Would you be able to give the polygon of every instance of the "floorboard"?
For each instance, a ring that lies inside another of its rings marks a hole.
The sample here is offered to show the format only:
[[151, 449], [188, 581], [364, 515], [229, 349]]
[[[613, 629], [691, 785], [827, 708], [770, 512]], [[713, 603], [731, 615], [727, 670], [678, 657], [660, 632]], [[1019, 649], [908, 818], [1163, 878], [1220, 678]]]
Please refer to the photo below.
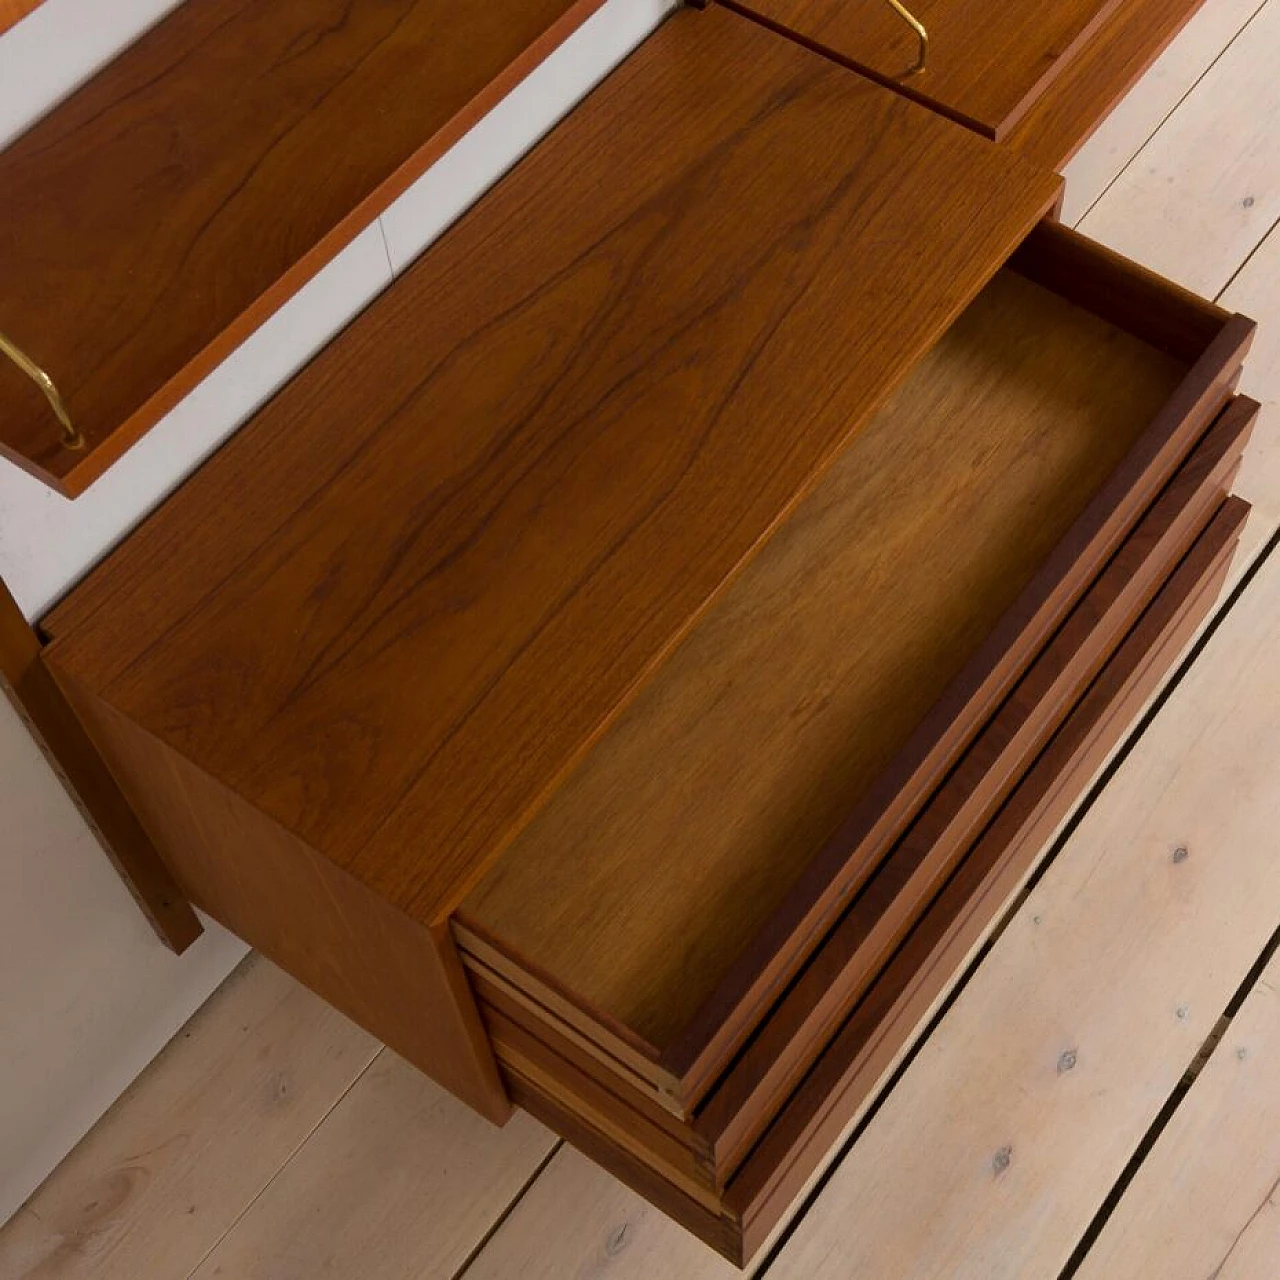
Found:
[[1073, 1280], [1147, 1280], [1275, 1280], [1280, 1264], [1280, 1098], [1275, 1066], [1280, 1054], [1280, 956], [1276, 954], [1244, 1000], [1209, 1059], [1165, 1128], [1075, 1275]]
[[1224, 291], [1219, 301], [1226, 307], [1253, 316], [1259, 323], [1259, 330], [1246, 362], [1241, 388], [1260, 401], [1263, 406], [1235, 486], [1237, 492], [1255, 504], [1256, 508], [1272, 520], [1280, 520], [1280, 228], [1272, 230]]
[[0, 1277], [18, 1280], [183, 1280], [218, 1242], [374, 1059], [380, 1048], [373, 1039], [266, 961], [250, 956], [0, 1232]]
[[1062, 219], [1074, 227], [1093, 205], [1264, 4], [1266, 0], [1208, 0], [1133, 89], [1106, 118], [1088, 142], [1065, 168], [1066, 186]]
[[272, 1280], [313, 1280], [317, 1277], [376, 1277], [381, 1280], [447, 1280], [462, 1266], [553, 1151], [554, 1137], [526, 1114], [518, 1113], [502, 1130], [494, 1127], [386, 1049], [194, 1274], [193, 1280], [262, 1277]]
[[1080, 222], [1080, 230], [1197, 292], [1215, 297], [1280, 216], [1280, 153], [1275, 124], [1280, 105], [1280, 0], [1269, 0], [1133, 159], [1105, 195]]
[[839, 1168], [769, 1273], [772, 1280], [858, 1275], [987, 1280], [1056, 1276], [1280, 920], [1280, 861], [1272, 856], [1270, 836], [1280, 819], [1273, 764], [1280, 753], [1280, 676], [1272, 640], [1280, 626], [1279, 556], [1262, 568], [1080, 824]]

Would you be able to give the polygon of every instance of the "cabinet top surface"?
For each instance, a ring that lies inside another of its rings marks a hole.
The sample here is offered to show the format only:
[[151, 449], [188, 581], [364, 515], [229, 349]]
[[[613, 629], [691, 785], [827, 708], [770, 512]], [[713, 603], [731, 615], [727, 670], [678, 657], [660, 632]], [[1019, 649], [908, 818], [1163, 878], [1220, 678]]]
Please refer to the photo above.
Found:
[[421, 0], [301, 0], [256, 4], [238, 0], [187, 0], [0, 154], [0, 190], [5, 194], [0, 252], [0, 329], [52, 378], [85, 447], [65, 449], [58, 417], [37, 386], [11, 363], [0, 358], [0, 451], [70, 494], [78, 493], [273, 310], [593, 8], [600, 0], [491, 0], [485, 4]]
[[424, 920], [447, 914], [679, 639], [1053, 202], [1059, 180], [919, 106], [722, 9], [677, 13], [542, 144], [298, 376], [47, 619], [55, 665], [384, 895]]

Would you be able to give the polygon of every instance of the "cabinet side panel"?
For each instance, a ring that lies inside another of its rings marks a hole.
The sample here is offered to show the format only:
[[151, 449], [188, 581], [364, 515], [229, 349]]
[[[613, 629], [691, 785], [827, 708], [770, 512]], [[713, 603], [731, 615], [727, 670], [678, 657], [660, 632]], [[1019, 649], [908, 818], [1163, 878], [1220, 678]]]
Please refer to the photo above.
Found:
[[164, 858], [176, 881], [190, 900], [487, 1118], [502, 1123], [511, 1112], [480, 1018], [447, 929], [430, 930], [407, 917], [146, 732], [56, 667], [51, 668]]

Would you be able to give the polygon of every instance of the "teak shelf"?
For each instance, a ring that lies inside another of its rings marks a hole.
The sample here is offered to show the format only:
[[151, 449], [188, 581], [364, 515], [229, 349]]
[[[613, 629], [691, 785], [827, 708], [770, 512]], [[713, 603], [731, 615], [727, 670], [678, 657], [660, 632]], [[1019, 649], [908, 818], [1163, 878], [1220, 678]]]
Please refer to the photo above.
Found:
[[[1248, 507], [1228, 494], [1258, 407], [1234, 392], [1253, 326], [1052, 221], [1061, 181], [1032, 159], [1074, 145], [1181, 14], [1168, 5], [1145, 35], [1130, 6], [1060, 4], [1035, 31], [1071, 54], [1051, 77], [1021, 21], [1010, 24], [1009, 84], [980, 84], [996, 140], [728, 7], [677, 13], [42, 620], [38, 637], [0, 595], [0, 672], [156, 924], [176, 949], [191, 939], [199, 905], [492, 1120], [524, 1105], [737, 1263], [752, 1255], [875, 1092], [1216, 597]], [[972, 6], [937, 0], [936, 32]], [[931, 85], [964, 89], [940, 58]]]
[[912, 0], [906, 8], [925, 28], [928, 38], [925, 66], [918, 69], [918, 38], [885, 0], [723, 0], [729, 7], [815, 49], [993, 139], [1002, 141], [1051, 169], [1062, 166], [1198, 7], [1203, 0], [1044, 0], [1036, 4], [992, 4], [984, 0]]
[[423, 0], [186, 1], [0, 154], [0, 188], [5, 194], [0, 252], [0, 331], [53, 381], [81, 443], [67, 448], [68, 431], [36, 383], [0, 356], [0, 452], [71, 497], [84, 489], [420, 174], [598, 6], [599, 0], [504, 0], [497, 6]]

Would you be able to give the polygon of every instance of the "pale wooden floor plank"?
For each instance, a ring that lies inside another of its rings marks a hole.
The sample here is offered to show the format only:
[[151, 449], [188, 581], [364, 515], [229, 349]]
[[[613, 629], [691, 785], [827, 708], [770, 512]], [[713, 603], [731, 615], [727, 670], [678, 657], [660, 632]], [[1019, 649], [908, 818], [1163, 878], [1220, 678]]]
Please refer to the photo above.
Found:
[[1062, 214], [1063, 221], [1075, 225], [1260, 8], [1262, 0], [1208, 0], [1065, 168], [1066, 190]]
[[373, 1060], [379, 1047], [371, 1037], [263, 960], [247, 959], [0, 1232], [0, 1276], [12, 1280], [176, 1280], [187, 1276]]
[[1274, 126], [1280, 105], [1280, 0], [1269, 0], [1119, 176], [1102, 199], [1080, 222], [1080, 230], [1200, 293], [1215, 296], [1280, 216], [1280, 131]]
[[527, 1114], [519, 1112], [504, 1129], [495, 1128], [386, 1049], [195, 1273], [195, 1280], [312, 1280], [323, 1275], [348, 1280], [445, 1280], [454, 1275], [549, 1155], [555, 1144], [553, 1137]]
[[1263, 403], [1263, 410], [1248, 449], [1244, 465], [1236, 483], [1236, 490], [1272, 518], [1280, 518], [1280, 228], [1269, 235], [1221, 296], [1222, 306], [1253, 316], [1259, 323], [1259, 330], [1245, 366], [1241, 387]]
[[568, 1145], [562, 1147], [465, 1273], [462, 1280], [565, 1280], [569, 1277], [600, 1280], [734, 1280], [743, 1274]]
[[1274, 1280], [1280, 1272], [1280, 999], [1280, 957], [1276, 955], [1244, 1001], [1212, 1056], [1169, 1121], [1078, 1271], [1074, 1280], [1206, 1280]]
[[1280, 631], [1280, 558], [1271, 558], [1252, 582], [1064, 847], [836, 1173], [770, 1273], [771, 1280], [861, 1275], [1027, 1280], [1056, 1275], [1280, 919], [1280, 861], [1272, 855], [1280, 808], [1274, 763], [1280, 756], [1280, 674], [1274, 638]]

